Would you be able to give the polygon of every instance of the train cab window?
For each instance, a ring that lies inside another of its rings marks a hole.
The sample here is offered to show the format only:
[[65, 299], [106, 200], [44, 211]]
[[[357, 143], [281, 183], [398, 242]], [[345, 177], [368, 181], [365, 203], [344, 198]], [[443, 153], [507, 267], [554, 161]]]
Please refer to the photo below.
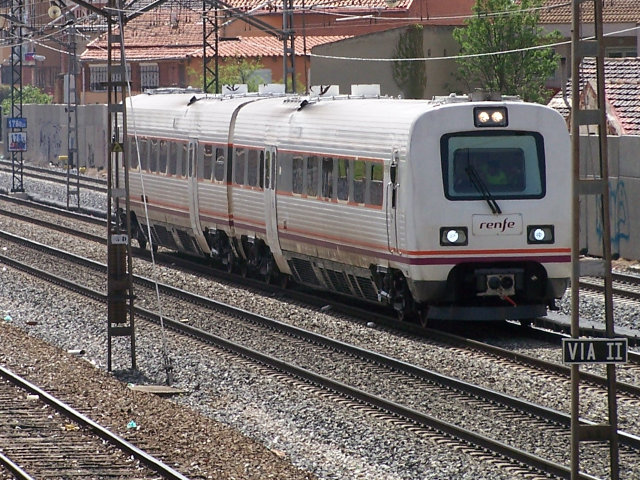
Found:
[[352, 201], [356, 203], [364, 203], [365, 199], [365, 182], [366, 176], [365, 172], [366, 162], [359, 160], [355, 160], [353, 163], [353, 190]]
[[151, 139], [149, 142], [149, 171], [154, 173], [158, 171], [158, 161], [159, 147], [159, 143], [157, 139]]
[[483, 132], [483, 135], [469, 133], [465, 134], [447, 135], [441, 139], [443, 175], [446, 197], [450, 199], [463, 199], [468, 200], [484, 198], [488, 194], [497, 199], [512, 198], [541, 198], [545, 193], [544, 170], [544, 150], [541, 136], [537, 133], [517, 132], [499, 133]]
[[245, 185], [245, 175], [247, 159], [247, 150], [244, 148], [236, 148], [234, 151], [235, 155], [234, 168], [234, 183], [241, 185]]
[[321, 186], [322, 190], [321, 193], [322, 197], [329, 199], [333, 198], [334, 183], [333, 174], [334, 163], [334, 159], [329, 157], [324, 157], [322, 161], [322, 173]]
[[225, 175], [225, 150], [221, 147], [217, 147], [215, 151], [216, 153], [214, 168], [214, 176], [215, 180], [220, 182], [224, 181]]
[[159, 143], [158, 172], [165, 174], [167, 170], [168, 148], [169, 143], [165, 140], [160, 140]]
[[202, 179], [210, 180], [212, 176], [214, 158], [213, 154], [214, 150], [213, 145], [209, 144], [205, 144], [203, 147], [203, 168]]
[[177, 162], [178, 144], [174, 141], [170, 141], [172, 142], [168, 142], [168, 167], [167, 171], [168, 175], [173, 176], [177, 176]]
[[370, 173], [368, 177], [369, 191], [369, 198], [367, 203], [372, 205], [381, 206], [383, 202], [383, 189], [384, 169], [382, 163], [370, 163], [368, 169]]
[[306, 183], [306, 192], [307, 196], [312, 197], [317, 197], [318, 193], [319, 167], [319, 158], [316, 156], [311, 156], [307, 158]]
[[339, 200], [348, 200], [349, 196], [349, 159], [338, 159], [337, 162], [338, 177], [337, 180], [337, 196]]
[[292, 160], [292, 192], [299, 194], [303, 193], [304, 166], [303, 157], [299, 156], [295, 156]]
[[257, 186], [258, 182], [258, 151], [254, 149], [248, 149], [247, 170], [247, 179], [248, 185], [253, 186]]

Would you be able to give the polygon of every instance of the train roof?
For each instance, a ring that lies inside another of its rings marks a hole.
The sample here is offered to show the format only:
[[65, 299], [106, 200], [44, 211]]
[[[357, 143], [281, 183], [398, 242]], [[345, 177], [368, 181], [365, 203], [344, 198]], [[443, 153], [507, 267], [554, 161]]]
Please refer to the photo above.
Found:
[[[331, 150], [330, 141], [335, 142], [337, 151], [345, 152], [345, 145], [351, 154], [369, 155], [375, 157], [388, 156], [389, 149], [395, 146], [402, 148], [408, 144], [413, 124], [428, 112], [465, 103], [475, 103], [471, 97], [453, 95], [426, 100], [409, 100], [373, 95], [319, 97], [283, 94], [214, 95], [188, 91], [168, 94], [143, 94], [132, 97], [127, 104], [135, 122], [129, 121], [129, 129], [134, 122], [140, 134], [144, 134], [172, 138], [180, 137], [184, 138], [195, 137], [206, 142], [252, 146], [260, 146], [267, 143], [286, 148], [316, 149], [320, 146]], [[498, 100], [501, 103], [522, 102], [512, 97]], [[233, 138], [228, 136], [233, 122]]]

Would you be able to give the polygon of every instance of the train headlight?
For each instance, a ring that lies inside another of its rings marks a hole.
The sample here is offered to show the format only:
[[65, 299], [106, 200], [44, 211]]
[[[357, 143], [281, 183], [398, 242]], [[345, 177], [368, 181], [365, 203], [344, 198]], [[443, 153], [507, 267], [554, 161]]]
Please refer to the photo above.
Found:
[[486, 108], [476, 107], [474, 110], [474, 125], [477, 127], [506, 127], [508, 123], [507, 111], [506, 107], [500, 107]]
[[554, 229], [553, 225], [540, 225], [538, 226], [532, 225], [527, 227], [527, 240], [529, 244], [547, 244], [554, 243]]
[[465, 227], [440, 227], [440, 246], [462, 246], [467, 245], [468, 241], [467, 228]]

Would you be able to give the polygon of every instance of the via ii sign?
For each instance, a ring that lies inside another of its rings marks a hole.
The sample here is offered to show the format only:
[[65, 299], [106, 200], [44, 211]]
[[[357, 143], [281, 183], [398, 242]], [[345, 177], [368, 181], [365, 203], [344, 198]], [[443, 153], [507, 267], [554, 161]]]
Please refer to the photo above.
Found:
[[566, 338], [562, 340], [563, 362], [571, 364], [602, 364], [627, 363], [627, 354], [628, 340], [625, 338], [583, 339], [568, 339]]

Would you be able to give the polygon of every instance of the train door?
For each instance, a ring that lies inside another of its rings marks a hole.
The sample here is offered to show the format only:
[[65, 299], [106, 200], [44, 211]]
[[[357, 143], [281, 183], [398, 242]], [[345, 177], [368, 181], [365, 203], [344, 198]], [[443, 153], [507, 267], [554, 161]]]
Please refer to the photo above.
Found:
[[387, 226], [388, 246], [389, 252], [397, 252], [398, 248], [397, 241], [397, 205], [399, 184], [398, 181], [398, 171], [399, 157], [398, 150], [394, 149], [389, 169], [389, 180], [386, 186], [386, 198]]
[[277, 197], [276, 193], [277, 189], [277, 149], [273, 146], [269, 146], [265, 148], [264, 155], [265, 159], [264, 164], [264, 183], [265, 205], [265, 219], [267, 239], [271, 252], [281, 271], [288, 271], [282, 258], [282, 253], [279, 240], [278, 231], [277, 206]]
[[208, 254], [210, 251], [203, 233], [200, 223], [199, 212], [198, 189], [198, 165], [197, 161], [198, 155], [198, 143], [197, 139], [190, 139], [188, 145], [187, 151], [189, 208], [190, 223], [193, 234], [200, 248], [204, 252]]

